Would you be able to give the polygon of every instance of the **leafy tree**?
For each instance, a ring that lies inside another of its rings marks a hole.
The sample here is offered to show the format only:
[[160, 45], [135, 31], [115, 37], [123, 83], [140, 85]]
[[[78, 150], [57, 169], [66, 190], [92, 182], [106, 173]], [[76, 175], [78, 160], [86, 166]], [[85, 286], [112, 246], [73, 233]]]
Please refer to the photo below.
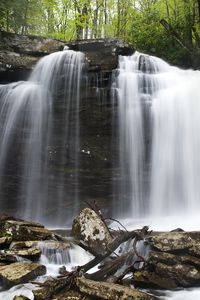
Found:
[[200, 0], [0, 0], [0, 29], [23, 34], [36, 34], [66, 40], [110, 37], [115, 38], [119, 38], [125, 41], [132, 43], [136, 49], [152, 54], [160, 56], [175, 64], [195, 64], [195, 60], [200, 61], [199, 57], [200, 47]]

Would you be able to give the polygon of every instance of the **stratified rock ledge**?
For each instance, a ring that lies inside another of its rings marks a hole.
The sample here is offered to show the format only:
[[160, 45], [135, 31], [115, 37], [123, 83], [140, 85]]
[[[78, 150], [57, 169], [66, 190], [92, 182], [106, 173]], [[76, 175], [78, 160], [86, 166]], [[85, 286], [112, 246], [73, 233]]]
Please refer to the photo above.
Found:
[[27, 282], [34, 279], [38, 276], [43, 275], [46, 273], [46, 267], [40, 264], [36, 263], [27, 263], [15, 262], [17, 263], [9, 264], [11, 265], [0, 266], [0, 279], [3, 285], [8, 287], [19, 284]]
[[46, 38], [38, 36], [24, 35], [0, 31], [0, 83], [9, 82], [25, 79], [27, 78], [29, 74], [40, 58], [57, 51], [62, 51], [65, 47], [75, 51], [81, 51], [85, 54], [89, 72], [99, 72], [110, 73], [118, 66], [118, 55], [130, 55], [134, 53], [134, 50], [132, 46], [119, 40], [109, 39], [85, 40], [69, 42]]

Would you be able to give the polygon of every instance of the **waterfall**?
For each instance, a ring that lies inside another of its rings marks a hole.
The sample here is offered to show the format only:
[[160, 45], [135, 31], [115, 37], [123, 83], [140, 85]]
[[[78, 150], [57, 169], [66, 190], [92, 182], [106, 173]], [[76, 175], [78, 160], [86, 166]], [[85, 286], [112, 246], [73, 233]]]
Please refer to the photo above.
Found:
[[[39, 61], [27, 82], [22, 82], [0, 86], [0, 137], [1, 141], [0, 150], [0, 173], [1, 211], [12, 212], [14, 208], [20, 217], [37, 220], [46, 223], [51, 222], [52, 214], [51, 210], [53, 206], [55, 221], [57, 218], [60, 225], [63, 217], [66, 223], [69, 213], [67, 210], [67, 204], [63, 205], [66, 192], [71, 184], [66, 177], [73, 176], [73, 186], [71, 189], [71, 196], [73, 200], [71, 215], [77, 213], [78, 207], [78, 169], [79, 161], [78, 157], [79, 149], [79, 109], [81, 82], [83, 78], [84, 64], [84, 54], [69, 50], [55, 53], [54, 53], [43, 58]], [[70, 175], [66, 170], [66, 166], [70, 159]], [[15, 176], [15, 186], [10, 185], [10, 179]], [[59, 163], [55, 162], [55, 156], [59, 156]]]
[[164, 88], [158, 86], [158, 92], [153, 96], [152, 107], [153, 134], [152, 145], [152, 160], [151, 183], [150, 208], [151, 214], [160, 215], [173, 215], [191, 213], [197, 212], [200, 207], [199, 199], [200, 195], [200, 161], [199, 157], [200, 141], [200, 88], [199, 90], [200, 75], [200, 71], [185, 71], [168, 66], [168, 71], [159, 75], [165, 84]]
[[119, 211], [124, 214], [127, 211], [133, 210], [138, 212], [142, 201], [142, 184], [141, 180], [143, 176], [144, 143], [141, 105], [140, 96], [138, 89], [138, 77], [137, 73], [138, 65], [138, 60], [133, 56], [131, 57], [120, 57], [119, 62], [119, 73], [117, 77], [117, 84], [116, 82], [119, 103], [118, 106], [118, 116], [119, 122], [118, 126], [119, 134], [119, 167], [121, 172], [119, 190]]
[[[114, 123], [117, 152], [113, 147], [113, 155], [116, 159], [113, 176], [114, 186], [116, 198], [113, 207], [113, 215], [123, 217], [145, 218], [151, 216], [158, 216], [182, 214], [198, 211], [200, 205], [198, 200], [200, 193], [199, 179], [200, 175], [200, 163], [198, 152], [200, 148], [200, 93], [199, 89], [200, 75], [199, 71], [183, 70], [169, 65], [159, 58], [136, 52], [133, 56], [119, 56], [119, 68], [114, 71], [112, 86], [116, 96], [113, 102]], [[0, 150], [0, 210], [24, 218], [36, 220], [52, 226], [60, 226], [70, 222], [79, 209], [80, 195], [79, 196], [80, 184], [79, 175], [81, 171], [79, 154], [84, 153], [85, 149], [80, 149], [80, 123], [79, 105], [82, 97], [87, 99], [87, 81], [84, 53], [67, 50], [48, 55], [40, 60], [27, 81], [4, 85], [0, 85], [0, 137], [1, 141]], [[96, 91], [100, 102], [107, 101], [107, 95], [101, 94], [101, 84]], [[89, 149], [86, 153], [91, 154]], [[80, 94], [85, 91], [85, 95]]]
[[118, 69], [114, 75], [113, 87], [117, 95], [118, 108], [117, 112], [119, 141], [117, 170], [119, 171], [118, 179], [116, 184], [119, 198], [117, 209], [118, 214], [122, 217], [140, 217], [175, 215], [188, 212], [194, 212], [199, 208], [200, 186], [200, 161], [198, 153], [200, 146], [200, 91], [199, 87], [200, 77], [200, 72], [191, 70], [186, 71], [169, 65], [165, 62], [158, 58], [136, 52], [133, 56], [125, 57], [120, 56]]

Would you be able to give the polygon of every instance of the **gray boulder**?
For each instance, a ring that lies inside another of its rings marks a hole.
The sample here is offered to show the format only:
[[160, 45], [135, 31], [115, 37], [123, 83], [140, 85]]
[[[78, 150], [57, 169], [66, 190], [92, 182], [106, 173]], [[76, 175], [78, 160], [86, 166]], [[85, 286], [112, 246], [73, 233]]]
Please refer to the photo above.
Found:
[[106, 225], [105, 224], [97, 214], [93, 210], [89, 208], [84, 208], [80, 213], [74, 220], [72, 229], [72, 233], [75, 238], [76, 239], [84, 242], [84, 244], [88, 247], [89, 251], [95, 255], [104, 255], [108, 250], [107, 246], [112, 242], [112, 238], [110, 233]]

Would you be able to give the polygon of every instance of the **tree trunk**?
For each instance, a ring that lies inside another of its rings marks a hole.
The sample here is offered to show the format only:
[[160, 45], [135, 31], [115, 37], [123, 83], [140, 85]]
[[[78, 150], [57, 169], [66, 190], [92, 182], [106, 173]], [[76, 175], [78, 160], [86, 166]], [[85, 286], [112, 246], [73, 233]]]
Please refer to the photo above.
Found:
[[197, 0], [198, 10], [198, 22], [200, 26], [200, 0]]
[[180, 36], [170, 24], [164, 19], [163, 19], [161, 20], [160, 21], [161, 25], [163, 26], [168, 33], [170, 35], [171, 35], [182, 48], [187, 51], [191, 58], [192, 63], [194, 68], [199, 68], [200, 66], [200, 56], [198, 52], [193, 45], [189, 44], [188, 41], [182, 39]]

